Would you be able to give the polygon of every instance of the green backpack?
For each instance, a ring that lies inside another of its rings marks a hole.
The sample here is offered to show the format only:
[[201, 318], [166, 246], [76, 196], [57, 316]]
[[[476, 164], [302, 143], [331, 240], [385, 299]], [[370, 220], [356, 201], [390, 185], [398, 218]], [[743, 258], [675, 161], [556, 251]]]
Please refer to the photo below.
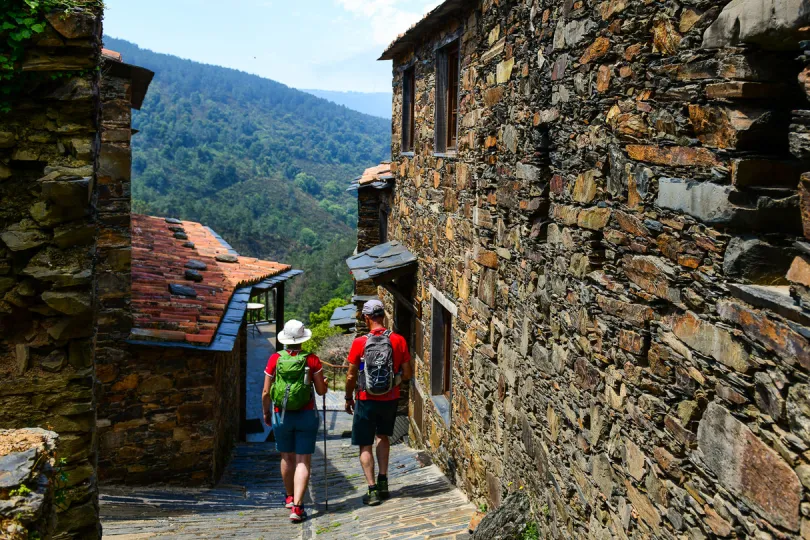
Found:
[[279, 358], [276, 366], [275, 379], [271, 393], [272, 399], [276, 406], [283, 411], [290, 410], [299, 410], [309, 404], [312, 398], [312, 390], [310, 385], [304, 382], [308, 355], [303, 353], [293, 357], [287, 350], [279, 351]]

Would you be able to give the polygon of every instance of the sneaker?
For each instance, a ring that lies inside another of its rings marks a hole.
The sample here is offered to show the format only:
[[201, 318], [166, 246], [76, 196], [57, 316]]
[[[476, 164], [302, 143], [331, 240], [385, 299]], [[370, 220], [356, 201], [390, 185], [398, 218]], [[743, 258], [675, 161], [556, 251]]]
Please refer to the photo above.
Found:
[[293, 506], [290, 516], [290, 521], [295, 523], [302, 522], [307, 519], [307, 515], [304, 510], [303, 506]]
[[388, 486], [388, 478], [378, 477], [377, 480], [377, 490], [381, 499], [386, 500], [390, 498], [390, 494]]
[[295, 497], [287, 495], [285, 499], [285, 508], [290, 509], [292, 509], [294, 505], [294, 498]]
[[363, 496], [363, 504], [370, 506], [378, 506], [383, 502], [379, 492], [376, 488], [373, 489], [369, 488], [368, 494]]

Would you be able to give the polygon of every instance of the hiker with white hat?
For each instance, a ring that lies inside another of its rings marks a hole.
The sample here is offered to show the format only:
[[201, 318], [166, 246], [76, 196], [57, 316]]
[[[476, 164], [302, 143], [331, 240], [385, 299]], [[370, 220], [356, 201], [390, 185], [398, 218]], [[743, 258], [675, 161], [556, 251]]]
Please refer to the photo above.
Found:
[[[404, 337], [385, 328], [385, 311], [381, 300], [373, 299], [363, 305], [362, 314], [370, 331], [367, 335], [356, 338], [351, 347], [348, 358], [350, 364], [346, 382], [345, 411], [353, 415], [352, 444], [360, 447], [360, 461], [368, 486], [368, 493], [363, 496], [363, 503], [372, 506], [378, 505], [390, 496], [388, 485], [388, 472], [390, 449], [390, 438], [393, 434], [400, 395], [400, 383], [412, 377], [411, 359], [407, 343]], [[375, 480], [375, 463], [372, 451], [376, 437], [376, 450], [378, 473]]]
[[278, 340], [286, 349], [273, 354], [269, 359], [265, 372], [265, 382], [262, 398], [265, 423], [273, 428], [277, 449], [281, 455], [281, 472], [286, 491], [285, 507], [291, 510], [290, 521], [303, 522], [307, 516], [303, 506], [303, 498], [309, 482], [312, 456], [315, 450], [319, 421], [313, 389], [321, 396], [327, 393], [327, 381], [324, 377], [322, 363], [316, 355], [302, 352], [301, 345], [310, 339], [313, 334], [299, 320], [289, 320], [278, 335]]

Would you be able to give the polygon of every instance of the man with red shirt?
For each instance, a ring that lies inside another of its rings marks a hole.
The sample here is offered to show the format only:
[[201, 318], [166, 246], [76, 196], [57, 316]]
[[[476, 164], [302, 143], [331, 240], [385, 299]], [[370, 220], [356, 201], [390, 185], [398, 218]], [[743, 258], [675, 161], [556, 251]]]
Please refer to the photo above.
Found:
[[[393, 434], [400, 392], [399, 386], [395, 384], [388, 393], [381, 395], [373, 395], [361, 389], [357, 393], [356, 404], [354, 393], [359, 377], [363, 376], [361, 367], [364, 363], [364, 355], [368, 336], [361, 336], [354, 340], [348, 357], [349, 367], [346, 384], [346, 412], [354, 415], [352, 435], [352, 444], [360, 447], [360, 460], [368, 485], [368, 494], [363, 497], [363, 503], [373, 506], [381, 504], [382, 500], [389, 497], [388, 484], [388, 469], [390, 449], [390, 438]], [[400, 334], [390, 333], [389, 337], [393, 353], [393, 373], [399, 375], [402, 381], [408, 381], [412, 375], [409, 352], [406, 340]], [[386, 333], [384, 305], [378, 300], [370, 300], [363, 305], [362, 314], [372, 335], [380, 336]], [[377, 439], [377, 460], [380, 472], [375, 481], [373, 447], [375, 435]]]

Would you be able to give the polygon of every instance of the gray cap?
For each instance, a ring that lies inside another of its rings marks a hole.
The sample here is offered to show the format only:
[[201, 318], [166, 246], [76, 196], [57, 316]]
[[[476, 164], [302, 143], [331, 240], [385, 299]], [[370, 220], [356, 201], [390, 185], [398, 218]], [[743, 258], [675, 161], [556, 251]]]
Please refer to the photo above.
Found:
[[362, 309], [362, 314], [367, 315], [373, 317], [384, 316], [385, 312], [383, 304], [380, 300], [374, 299], [366, 302]]

